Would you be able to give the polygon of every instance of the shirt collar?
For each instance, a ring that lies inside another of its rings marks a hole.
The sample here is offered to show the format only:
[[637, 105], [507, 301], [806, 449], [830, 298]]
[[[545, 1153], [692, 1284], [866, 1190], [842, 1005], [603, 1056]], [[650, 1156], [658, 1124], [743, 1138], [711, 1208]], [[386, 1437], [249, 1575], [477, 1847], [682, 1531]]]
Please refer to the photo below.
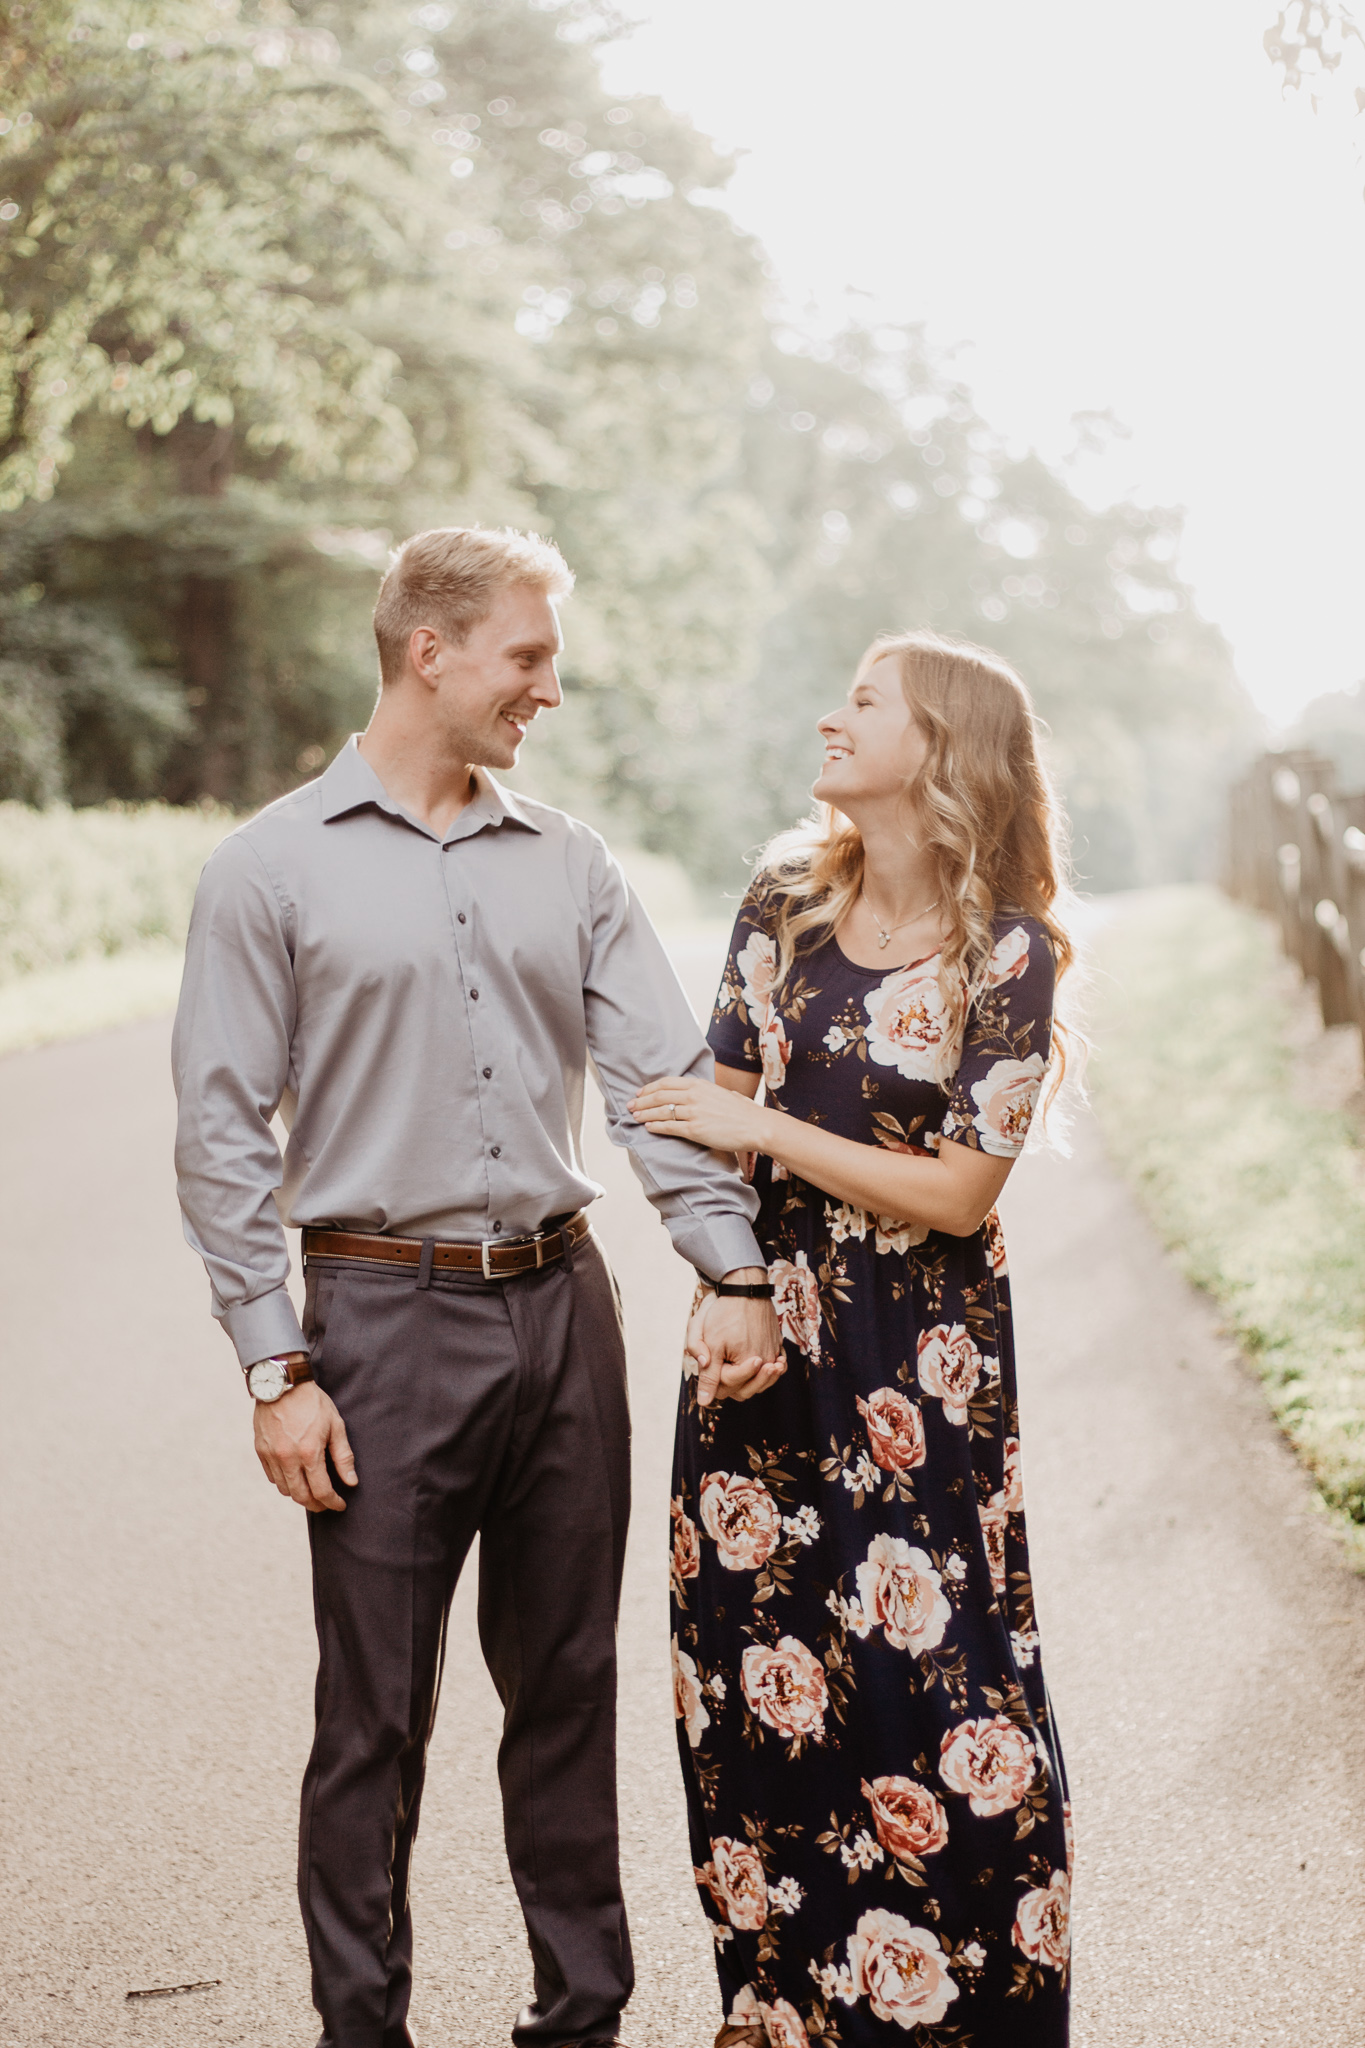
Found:
[[[320, 779], [319, 786], [322, 819], [327, 823], [370, 804], [425, 830], [390, 797], [372, 766], [358, 750], [358, 735], [351, 736]], [[507, 822], [537, 833], [541, 831], [515, 795], [502, 787], [480, 766], [473, 770], [477, 793], [454, 820], [446, 838], [468, 836], [485, 825], [500, 826]]]

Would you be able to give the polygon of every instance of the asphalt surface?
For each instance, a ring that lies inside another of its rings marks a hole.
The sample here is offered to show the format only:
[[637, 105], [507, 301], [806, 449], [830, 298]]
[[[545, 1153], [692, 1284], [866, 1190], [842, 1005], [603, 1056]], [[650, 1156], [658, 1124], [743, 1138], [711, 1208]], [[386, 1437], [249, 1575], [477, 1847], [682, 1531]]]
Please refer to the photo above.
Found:
[[[162, 1020], [0, 1061], [0, 1308], [4, 1386], [0, 1442], [0, 2048], [101, 2048], [124, 2043], [310, 2048], [317, 2035], [292, 1884], [297, 1786], [308, 1745], [313, 1653], [303, 1518], [263, 1481], [250, 1447], [249, 1409], [228, 1345], [208, 1320], [206, 1281], [181, 1239], [172, 1183], [168, 1024]], [[1023, 1161], [1004, 1203], [1018, 1307], [1026, 1483], [1044, 1647], [1071, 1775], [1078, 1833], [1075, 2038], [1082, 2048], [1357, 2047], [1365, 2042], [1365, 1583], [1346, 1573], [1299, 1474], [1208, 1308], [1171, 1269], [1084, 1123], [1073, 1159]], [[666, 1483], [680, 1336], [690, 1285], [622, 1159], [594, 1131], [591, 1157], [609, 1192], [597, 1220], [626, 1293], [635, 1396], [637, 1503], [623, 1619], [622, 1783], [626, 1874], [640, 1985], [624, 2031], [633, 2048], [707, 2048], [717, 2025], [709, 1946], [691, 1883], [673, 1741], [666, 1632]], [[417, 1859], [415, 2036], [421, 2048], [498, 2048], [529, 1985], [524, 1940], [503, 1859], [495, 1789], [496, 1701], [477, 1657], [470, 1579], [460, 1593]], [[705, 948], [681, 960], [700, 999], [715, 975]], [[208, 1989], [128, 2002], [126, 1992], [214, 1981]]]

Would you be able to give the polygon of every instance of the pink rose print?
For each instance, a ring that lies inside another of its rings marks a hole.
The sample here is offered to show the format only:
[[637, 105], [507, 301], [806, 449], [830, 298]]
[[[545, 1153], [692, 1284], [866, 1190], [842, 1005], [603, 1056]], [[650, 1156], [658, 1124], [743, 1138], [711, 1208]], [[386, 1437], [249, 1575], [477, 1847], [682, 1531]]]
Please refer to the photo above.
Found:
[[964, 1427], [968, 1419], [968, 1403], [982, 1377], [982, 1357], [962, 1324], [940, 1324], [922, 1333], [918, 1339], [917, 1369], [920, 1386], [926, 1393], [942, 1401], [945, 1421]]
[[903, 1776], [885, 1776], [861, 1784], [864, 1797], [869, 1801], [878, 1842], [896, 1861], [936, 1853], [946, 1845], [948, 1838], [947, 1815], [941, 1803], [929, 1789]]
[[1074, 1877], [1075, 1849], [1074, 1828], [1071, 1801], [1063, 1801], [1063, 1815], [1068, 1877]]
[[992, 1587], [997, 1596], [1003, 1594], [1006, 1589], [1005, 1543], [1007, 1512], [1004, 1493], [997, 1493], [979, 1509]]
[[865, 1040], [870, 1061], [895, 1068], [902, 1076], [932, 1081], [938, 1078], [942, 1065], [956, 1064], [949, 1060], [951, 1027], [936, 965], [933, 961], [894, 972], [864, 997], [864, 1008], [869, 1021]]
[[1028, 1735], [1002, 1715], [965, 1721], [942, 1737], [939, 1773], [948, 1790], [967, 1797], [973, 1814], [987, 1818], [1020, 1805], [1036, 1773], [1037, 1751]]
[[860, 1602], [868, 1623], [883, 1628], [888, 1646], [917, 1653], [937, 1646], [943, 1638], [952, 1610], [941, 1589], [941, 1579], [924, 1550], [913, 1548], [903, 1539], [881, 1534], [872, 1539], [866, 1560], [855, 1568]]
[[894, 1388], [882, 1388], [866, 1399], [858, 1398], [857, 1407], [865, 1423], [873, 1462], [885, 1472], [907, 1472], [925, 1462], [925, 1440], [923, 1422], [919, 1407]]
[[791, 1047], [782, 1021], [774, 1005], [770, 1003], [766, 1006], [759, 1030], [759, 1049], [764, 1083], [770, 1093], [780, 1088], [785, 1080], [786, 1069], [791, 1057]]
[[673, 1541], [670, 1559], [670, 1576], [675, 1594], [680, 1601], [685, 1599], [685, 1582], [698, 1576], [700, 1564], [698, 1532], [694, 1523], [685, 1511], [682, 1497], [675, 1497], [670, 1504], [670, 1512], [674, 1527]]
[[846, 1945], [855, 1992], [868, 1998], [874, 2016], [908, 2030], [920, 2026], [934, 2026], [943, 2020], [950, 2003], [958, 1996], [958, 1988], [947, 1969], [947, 1960], [934, 1934], [885, 1909], [863, 1913]]
[[1024, 1505], [1022, 1482], [1021, 1449], [1019, 1438], [1008, 1435], [1004, 1441], [1004, 1479], [1003, 1504], [1007, 1513], [1021, 1513]]
[[729, 1924], [741, 1930], [754, 1931], [762, 1928], [769, 1914], [766, 1878], [758, 1852], [749, 1844], [725, 1836], [711, 1841], [712, 1858], [699, 1882], [705, 1883]]
[[1029, 1890], [1019, 1900], [1012, 1935], [1013, 1942], [1030, 1961], [1058, 1971], [1065, 1970], [1069, 1958], [1070, 1940], [1069, 1926], [1070, 1882], [1066, 1872], [1053, 1871], [1048, 1887]]
[[805, 1645], [792, 1636], [783, 1636], [774, 1649], [755, 1643], [744, 1650], [741, 1662], [741, 1686], [746, 1703], [759, 1719], [784, 1739], [822, 1740], [828, 1695], [824, 1667]]
[[759, 2010], [770, 2048], [809, 2048], [809, 2036], [798, 2011], [786, 1999], [778, 1999], [774, 2005], [760, 2004]]
[[768, 1267], [768, 1277], [774, 1289], [773, 1305], [785, 1340], [792, 1343], [815, 1365], [820, 1362], [820, 1335], [821, 1313], [818, 1281], [804, 1252], [798, 1252], [795, 1263], [778, 1258]]
[[768, 1489], [759, 1481], [744, 1475], [715, 1472], [702, 1477], [699, 1510], [704, 1531], [716, 1542], [720, 1565], [731, 1571], [758, 1571], [782, 1540], [781, 1513]]
[[680, 1648], [678, 1638], [674, 1634], [671, 1646], [675, 1717], [684, 1723], [690, 1746], [695, 1748], [699, 1745], [703, 1731], [709, 1726], [711, 1717], [704, 1704], [696, 1665], [691, 1656]]
[[1034, 1054], [1026, 1061], [1004, 1059], [995, 1062], [983, 1079], [972, 1084], [970, 1093], [978, 1108], [973, 1123], [980, 1135], [980, 1149], [993, 1156], [1015, 1157], [1022, 1151], [1042, 1083], [1046, 1065], [1040, 1054]]
[[987, 964], [985, 979], [987, 987], [998, 987], [1012, 979], [1020, 978], [1027, 969], [1030, 943], [1028, 934], [1022, 926], [1017, 926], [998, 941]]
[[998, 1278], [1008, 1274], [1006, 1246], [1003, 1230], [997, 1211], [993, 1208], [986, 1218], [983, 1227], [985, 1234], [986, 1246], [994, 1274]]
[[751, 934], [745, 946], [736, 956], [736, 965], [743, 980], [743, 995], [753, 1024], [760, 1027], [776, 988], [777, 948], [775, 941], [767, 935], [755, 932]]

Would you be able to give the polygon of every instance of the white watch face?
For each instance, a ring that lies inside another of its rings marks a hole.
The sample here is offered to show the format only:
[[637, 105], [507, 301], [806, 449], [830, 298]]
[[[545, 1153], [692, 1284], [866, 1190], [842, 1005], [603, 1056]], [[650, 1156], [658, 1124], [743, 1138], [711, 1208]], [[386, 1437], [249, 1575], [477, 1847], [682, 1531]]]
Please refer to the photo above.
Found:
[[271, 1357], [252, 1366], [247, 1376], [248, 1389], [257, 1400], [272, 1402], [280, 1397], [290, 1384], [285, 1366]]

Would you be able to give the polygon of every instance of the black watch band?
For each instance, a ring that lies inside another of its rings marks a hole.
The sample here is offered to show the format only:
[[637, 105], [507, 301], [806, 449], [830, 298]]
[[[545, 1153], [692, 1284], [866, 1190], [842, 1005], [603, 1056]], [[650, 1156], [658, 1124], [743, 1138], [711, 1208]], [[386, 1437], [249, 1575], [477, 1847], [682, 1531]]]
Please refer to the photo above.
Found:
[[753, 1299], [773, 1299], [774, 1289], [771, 1283], [730, 1283], [722, 1281], [714, 1284], [714, 1291], [717, 1296]]

